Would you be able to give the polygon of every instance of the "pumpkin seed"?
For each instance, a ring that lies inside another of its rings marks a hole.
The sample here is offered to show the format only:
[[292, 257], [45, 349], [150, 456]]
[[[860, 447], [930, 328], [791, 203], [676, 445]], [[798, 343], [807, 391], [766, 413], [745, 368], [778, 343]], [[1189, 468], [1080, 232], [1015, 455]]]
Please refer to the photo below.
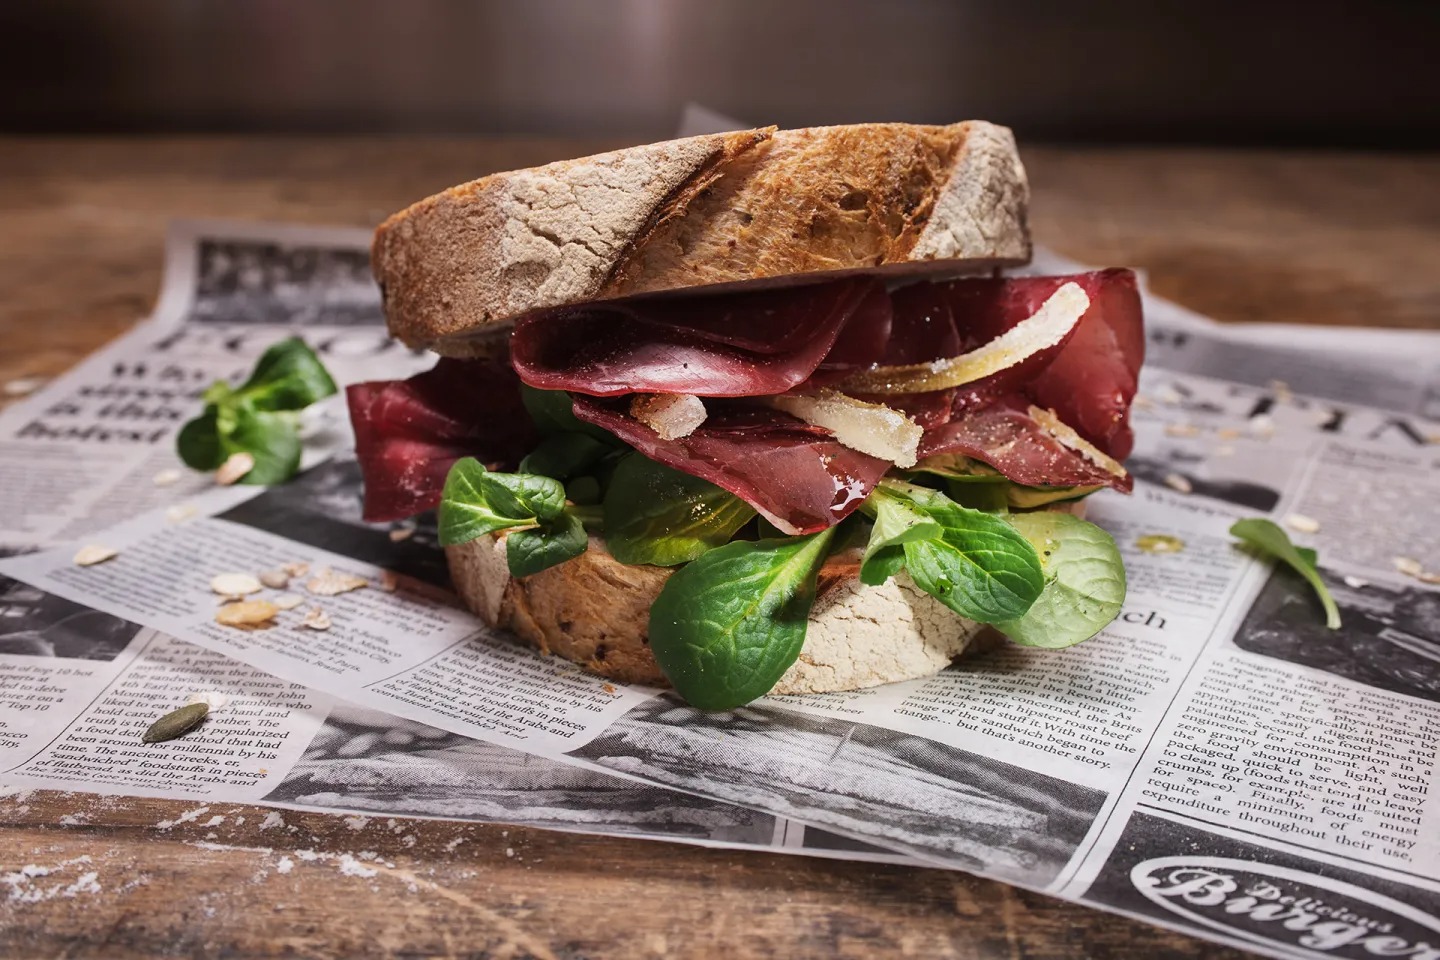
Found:
[[188, 704], [170, 712], [157, 720], [143, 734], [142, 741], [146, 743], [157, 743], [172, 740], [183, 736], [198, 727], [208, 714], [210, 707], [208, 703], [202, 701]]

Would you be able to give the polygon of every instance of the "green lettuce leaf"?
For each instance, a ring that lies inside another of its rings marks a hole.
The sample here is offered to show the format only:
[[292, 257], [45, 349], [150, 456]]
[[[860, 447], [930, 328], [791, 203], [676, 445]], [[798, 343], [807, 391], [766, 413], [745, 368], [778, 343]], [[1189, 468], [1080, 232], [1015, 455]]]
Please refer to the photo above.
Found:
[[1126, 574], [1119, 550], [1108, 533], [1095, 525], [1065, 513], [1046, 511], [1011, 515], [1009, 522], [1033, 545], [1041, 559], [1045, 576], [1044, 591], [1023, 616], [995, 623], [996, 628], [1021, 645], [1051, 648], [1067, 647], [1092, 637], [1117, 617], [1126, 595]]
[[607, 548], [621, 563], [671, 566], [695, 560], [710, 549], [727, 543], [734, 534], [757, 514], [755, 510], [739, 498], [709, 482], [658, 463], [635, 451], [624, 456], [611, 475], [603, 503], [603, 526]]
[[1316, 568], [1317, 556], [1313, 549], [1296, 547], [1281, 527], [1263, 517], [1237, 520], [1230, 528], [1229, 532], [1263, 555], [1284, 562], [1298, 572], [1314, 590], [1323, 608], [1327, 629], [1336, 630], [1342, 625], [1338, 606]]
[[704, 710], [725, 710], [740, 706], [766, 694], [797, 658], [803, 644], [819, 572], [834, 534], [834, 527], [806, 537], [734, 542], [711, 550], [670, 576], [650, 610], [649, 645], [664, 673], [684, 700]]

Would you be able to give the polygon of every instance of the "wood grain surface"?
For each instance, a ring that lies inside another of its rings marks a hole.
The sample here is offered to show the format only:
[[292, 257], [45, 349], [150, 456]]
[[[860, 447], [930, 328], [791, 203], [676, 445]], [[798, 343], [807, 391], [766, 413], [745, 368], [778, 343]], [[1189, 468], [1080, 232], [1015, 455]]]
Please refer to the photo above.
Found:
[[[284, 813], [278, 825], [265, 808], [220, 803], [178, 824], [197, 804], [45, 792], [0, 795], [0, 877], [30, 867], [51, 871], [0, 884], [0, 955], [9, 957], [290, 956], [636, 957], [1219, 958], [1239, 953], [1153, 927], [960, 874], [445, 822]], [[1034, 190], [1032, 222], [1037, 240], [1086, 263], [1143, 267], [1158, 293], [1222, 320], [1435, 328], [1440, 325], [1440, 157], [1038, 149], [1024, 151]], [[620, 145], [598, 141], [492, 140], [401, 141], [297, 139], [0, 139], [0, 381], [56, 375], [147, 314], [158, 292], [166, 221], [181, 216], [370, 225], [414, 199], [474, 176]]]

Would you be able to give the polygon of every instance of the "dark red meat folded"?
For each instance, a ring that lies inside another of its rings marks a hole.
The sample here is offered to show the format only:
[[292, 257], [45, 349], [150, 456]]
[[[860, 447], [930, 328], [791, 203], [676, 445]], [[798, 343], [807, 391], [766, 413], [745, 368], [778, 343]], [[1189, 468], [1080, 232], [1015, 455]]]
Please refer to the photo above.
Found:
[[[933, 285], [936, 299], [948, 305], [961, 338], [960, 352], [969, 352], [1003, 334], [1032, 315], [1063, 283], [1074, 282], [1086, 292], [1091, 304], [1070, 335], [1058, 345], [979, 382], [963, 386], [954, 392], [952, 417], [987, 406], [998, 398], [1020, 392], [1042, 407], [1053, 409], [1059, 418], [1112, 457], [1123, 460], [1134, 446], [1127, 414], [1135, 393], [1144, 353], [1141, 304], [1134, 274], [1128, 269], [1109, 269], [1068, 276], [968, 279]], [[897, 326], [901, 323], [897, 296]]]
[[824, 284], [748, 293], [684, 298], [654, 298], [537, 314], [517, 322], [511, 344], [514, 367], [526, 383], [539, 388], [596, 396], [615, 396], [630, 393], [683, 393], [709, 397], [763, 396], [783, 393], [809, 379], [834, 351], [833, 366], [846, 371], [870, 362], [863, 354], [881, 349], [889, 333], [889, 312], [883, 287], [874, 279], [856, 278]]
[[364, 519], [374, 522], [401, 519], [437, 506], [448, 469], [459, 457], [474, 456], [490, 465], [511, 466], [537, 442], [534, 429], [521, 401], [518, 377], [505, 361], [465, 361], [443, 358], [432, 369], [406, 380], [362, 383], [347, 387], [347, 399], [356, 438], [356, 451], [365, 484]]
[[860, 505], [892, 464], [845, 447], [823, 430], [768, 408], [716, 404], [704, 424], [683, 439], [666, 440], [613, 404], [578, 396], [574, 398], [574, 413], [580, 420], [602, 427], [650, 458], [713, 483], [745, 500], [780, 528], [792, 533], [812, 533], [837, 523]]
[[960, 454], [988, 464], [1011, 481], [1028, 486], [1108, 486], [1127, 493], [1133, 488], [1133, 480], [1128, 474], [1120, 478], [1059, 441], [1028, 414], [1028, 398], [1016, 396], [958, 416], [949, 423], [926, 434], [920, 450], [922, 457], [943, 454]]

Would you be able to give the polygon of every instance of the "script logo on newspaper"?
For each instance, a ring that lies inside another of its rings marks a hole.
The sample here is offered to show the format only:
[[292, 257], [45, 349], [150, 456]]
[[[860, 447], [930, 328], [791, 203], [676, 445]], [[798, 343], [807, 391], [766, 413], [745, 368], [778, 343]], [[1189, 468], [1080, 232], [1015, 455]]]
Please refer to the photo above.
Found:
[[1141, 895], [1168, 911], [1202, 925], [1270, 947], [1304, 948], [1346, 958], [1401, 957], [1440, 960], [1440, 920], [1406, 904], [1347, 883], [1303, 871], [1230, 858], [1173, 856], [1145, 860], [1131, 869], [1130, 880]]

